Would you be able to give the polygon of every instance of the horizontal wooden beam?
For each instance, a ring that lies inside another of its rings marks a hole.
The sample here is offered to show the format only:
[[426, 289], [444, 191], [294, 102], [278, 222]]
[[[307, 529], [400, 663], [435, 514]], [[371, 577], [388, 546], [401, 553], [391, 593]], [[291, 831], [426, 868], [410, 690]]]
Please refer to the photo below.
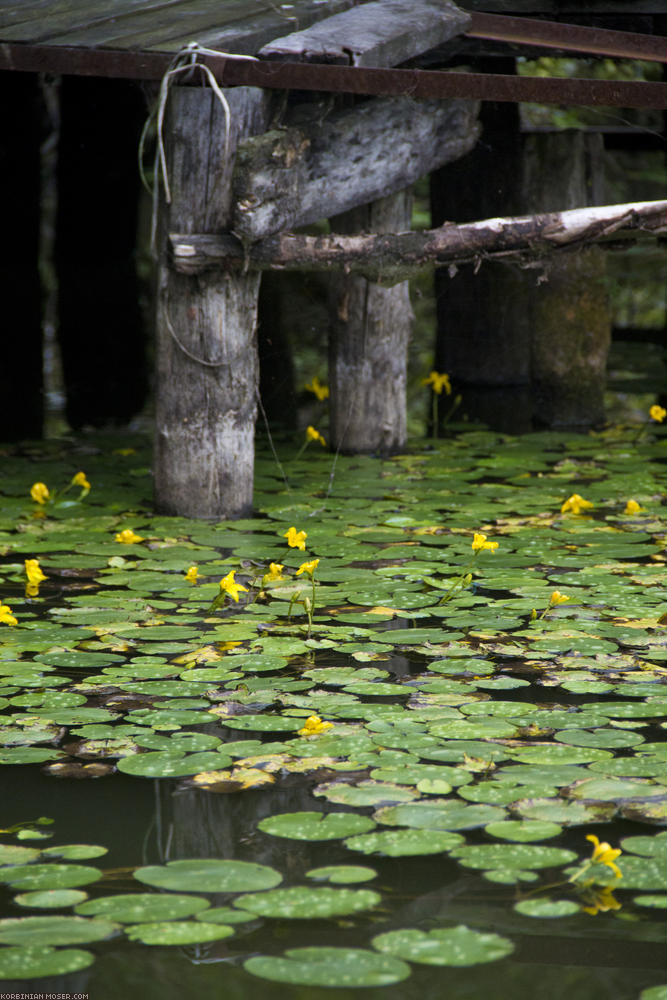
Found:
[[653, 201], [577, 209], [522, 217], [495, 218], [462, 225], [446, 224], [436, 230], [390, 234], [378, 234], [312, 236], [287, 234], [273, 236], [251, 246], [245, 246], [233, 235], [199, 235], [171, 234], [167, 243], [171, 266], [181, 273], [194, 274], [213, 268], [232, 270], [238, 268], [281, 270], [328, 270], [339, 268], [390, 285], [405, 279], [427, 266], [450, 265], [487, 259], [538, 259], [553, 253], [594, 243], [637, 239], [638, 235], [656, 235], [667, 232], [667, 201]]
[[233, 187], [236, 203], [230, 228], [241, 239], [252, 242], [272, 234], [306, 225], [402, 190], [436, 168], [463, 156], [475, 146], [480, 132], [477, 101], [415, 101], [404, 98], [378, 98], [301, 126], [272, 131], [245, 141], [238, 150]]

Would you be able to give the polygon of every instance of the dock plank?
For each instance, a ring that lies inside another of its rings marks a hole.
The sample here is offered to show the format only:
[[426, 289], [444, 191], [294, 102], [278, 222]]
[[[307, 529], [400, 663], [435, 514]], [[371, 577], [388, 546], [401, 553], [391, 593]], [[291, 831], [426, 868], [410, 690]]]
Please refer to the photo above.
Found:
[[270, 43], [262, 49], [260, 55], [273, 60], [298, 61], [380, 67], [395, 66], [464, 32], [471, 24], [470, 16], [449, 0], [370, 0], [372, 1], [331, 17], [302, 31], [294, 32]]

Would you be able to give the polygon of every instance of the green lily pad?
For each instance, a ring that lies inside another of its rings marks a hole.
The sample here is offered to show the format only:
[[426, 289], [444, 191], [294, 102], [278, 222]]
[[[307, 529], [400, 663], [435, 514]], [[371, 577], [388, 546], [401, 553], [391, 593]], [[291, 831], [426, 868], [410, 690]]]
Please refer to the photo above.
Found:
[[93, 867], [70, 864], [61, 864], [51, 863], [45, 864], [19, 865], [0, 869], [0, 881], [10, 884], [13, 888], [29, 890], [71, 888], [89, 884], [98, 880], [103, 875], [99, 869]]
[[380, 823], [391, 826], [406, 826], [418, 829], [443, 830], [470, 829], [488, 824], [505, 818], [505, 811], [494, 806], [484, 805], [464, 805], [457, 801], [439, 800], [435, 799], [427, 802], [419, 802], [386, 807], [379, 809], [373, 816]]
[[372, 890], [364, 889], [335, 889], [324, 887], [292, 887], [284, 889], [275, 889], [265, 892], [241, 896], [234, 901], [234, 905], [263, 917], [269, 917], [295, 919], [319, 919], [347, 915], [374, 907], [381, 901], [381, 896]]
[[377, 872], [373, 869], [364, 866], [342, 865], [334, 865], [311, 869], [306, 873], [306, 877], [316, 880], [328, 881], [334, 883], [347, 884], [367, 881], [377, 877]]
[[129, 940], [138, 941], [146, 945], [173, 946], [183, 946], [203, 943], [216, 940], [220, 940], [233, 935], [234, 929], [223, 924], [215, 923], [206, 923], [202, 921], [172, 921], [166, 922], [143, 923], [125, 928]]
[[272, 888], [282, 882], [282, 876], [275, 869], [259, 864], [244, 861], [209, 859], [174, 860], [162, 866], [157, 865], [138, 868], [133, 874], [138, 881], [161, 889], [203, 892], [247, 892]]
[[372, 940], [372, 945], [380, 951], [404, 959], [422, 964], [446, 966], [469, 966], [496, 961], [506, 957], [514, 951], [514, 945], [510, 940], [493, 933], [485, 933], [473, 930], [463, 925], [451, 928], [437, 929], [426, 932], [416, 929], [405, 928], [376, 936]]
[[391, 857], [400, 857], [439, 854], [463, 843], [464, 839], [460, 834], [428, 830], [408, 829], [375, 832], [347, 838], [343, 843], [346, 848], [366, 854], [379, 854]]
[[536, 820], [508, 820], [487, 824], [484, 829], [486, 833], [495, 838], [519, 842], [529, 842], [542, 840], [557, 836], [562, 832], [562, 826], [556, 823]]
[[201, 897], [163, 893], [136, 893], [102, 897], [87, 901], [76, 907], [75, 912], [83, 916], [101, 917], [122, 923], [135, 923], [173, 920], [191, 916], [209, 908], [209, 901]]
[[339, 987], [351, 989], [365, 987], [379, 987], [388, 986], [406, 979], [410, 974], [410, 967], [404, 962], [393, 957], [361, 949], [338, 947], [306, 947], [287, 950], [284, 957], [254, 956], [244, 962], [244, 968], [247, 972], [270, 981], [309, 986]]
[[186, 755], [178, 751], [169, 750], [136, 754], [120, 759], [117, 764], [118, 770], [128, 774], [153, 778], [164, 778], [191, 775], [206, 771], [227, 768], [231, 763], [231, 758], [215, 752], [205, 752]]
[[19, 980], [64, 975], [85, 969], [93, 963], [94, 957], [91, 953], [77, 949], [57, 949], [50, 947], [8, 947], [0, 950], [0, 979]]
[[14, 896], [14, 904], [31, 908], [58, 909], [74, 906], [87, 899], [87, 893], [73, 889], [55, 889], [22, 893]]
[[576, 854], [569, 850], [551, 847], [506, 844], [498, 845], [474, 845], [455, 848], [451, 853], [463, 866], [475, 868], [502, 870], [544, 868], [562, 866], [576, 859]]
[[0, 847], [0, 866], [26, 864], [36, 859], [42, 853], [38, 849], [14, 845], [8, 845], [2, 844]]
[[315, 812], [279, 813], [261, 820], [257, 825], [262, 832], [275, 836], [298, 840], [315, 841], [333, 840], [367, 832], [373, 829], [376, 824], [372, 819], [352, 813], [339, 812], [326, 814]]
[[581, 906], [572, 900], [560, 900], [540, 899], [523, 899], [514, 905], [515, 910], [525, 916], [547, 919], [552, 919], [570, 916], [580, 912]]
[[105, 939], [109, 937], [118, 929], [117, 925], [107, 920], [86, 919], [80, 916], [36, 916], [0, 920], [0, 941], [4, 944], [26, 946], [81, 944]]
[[[372, 806], [380, 804], [413, 800], [418, 797], [418, 793], [408, 788], [376, 781], [364, 781], [354, 785], [335, 782], [317, 786], [312, 792], [317, 796], [323, 796], [329, 801], [357, 807]], [[451, 790], [451, 786], [447, 785], [444, 792]]]

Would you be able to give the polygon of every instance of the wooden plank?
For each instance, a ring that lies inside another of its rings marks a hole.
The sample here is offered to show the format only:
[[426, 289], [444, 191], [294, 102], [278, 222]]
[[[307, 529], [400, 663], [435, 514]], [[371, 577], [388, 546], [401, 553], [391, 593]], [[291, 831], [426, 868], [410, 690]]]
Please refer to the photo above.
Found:
[[25, 24], [26, 32], [31, 29], [27, 26], [29, 22], [41, 21], [42, 25], [48, 24], [55, 17], [60, 25], [85, 25], [101, 18], [107, 20], [119, 17], [133, 10], [144, 10], [150, 7], [163, 7], [182, 2], [182, 0], [115, 0], [111, 9], [108, 0], [88, 0], [84, 3], [77, 3], [73, 0], [58, 0], [57, 4], [50, 0], [26, 0], [22, 4], [12, 3], [0, 3], [0, 32], [7, 26], [18, 27]]
[[277, 60], [351, 64], [357, 66], [395, 66], [465, 31], [470, 27], [470, 17], [448, 0], [372, 0], [367, 3], [331, 17], [303, 31], [295, 32], [268, 44], [260, 52], [261, 57]]
[[440, 165], [460, 157], [474, 147], [479, 134], [477, 121], [478, 103], [465, 101], [414, 101], [409, 98], [388, 98], [362, 103], [354, 108], [336, 112], [321, 122], [317, 120], [306, 126], [272, 131], [244, 142], [239, 151], [234, 181], [235, 205], [231, 229], [243, 239], [251, 242], [270, 234], [308, 224], [401, 190]]

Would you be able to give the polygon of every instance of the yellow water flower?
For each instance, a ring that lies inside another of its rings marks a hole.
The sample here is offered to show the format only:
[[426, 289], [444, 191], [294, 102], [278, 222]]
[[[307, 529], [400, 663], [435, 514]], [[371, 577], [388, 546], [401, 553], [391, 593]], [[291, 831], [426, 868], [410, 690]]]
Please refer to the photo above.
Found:
[[326, 442], [325, 439], [313, 426], [309, 425], [306, 429], [306, 435], [307, 441], [318, 441], [322, 446], [326, 446]]
[[271, 562], [267, 573], [262, 577], [262, 585], [272, 582], [279, 581], [285, 579], [282, 573], [284, 568], [283, 564], [279, 564]]
[[26, 559], [24, 562], [26, 574], [28, 580], [28, 584], [35, 586], [47, 578], [39, 566], [39, 561], [36, 559]]
[[606, 842], [600, 842], [597, 836], [593, 835], [587, 835], [586, 839], [590, 841], [594, 846], [591, 858], [592, 862], [605, 865], [611, 869], [617, 878], [621, 878], [622, 874], [620, 869], [615, 863], [616, 859], [620, 856], [622, 852], [620, 848], [612, 848], [610, 844]]
[[613, 895], [613, 888], [610, 886], [599, 887], [591, 886], [586, 888], [582, 894], [582, 898], [588, 905], [582, 906], [582, 911], [594, 916], [599, 912], [605, 912], [621, 909], [621, 904]]
[[627, 515], [632, 515], [640, 512], [644, 510], [638, 502], [633, 499], [627, 501], [624, 512]]
[[36, 502], [40, 504], [45, 504], [48, 499], [49, 499], [50, 495], [48, 487], [43, 482], [35, 482], [30, 489], [30, 497]]
[[580, 514], [583, 510], [593, 509], [593, 503], [585, 499], [575, 492], [561, 505], [561, 513], [565, 513], [569, 512], [575, 514]]
[[0, 623], [13, 626], [18, 624], [17, 620], [11, 613], [11, 608], [8, 606], [0, 603]]
[[551, 595], [549, 605], [553, 607], [566, 602], [571, 599], [567, 596], [562, 594], [556, 589]]
[[142, 542], [144, 540], [143, 536], [138, 535], [131, 529], [125, 529], [115, 534], [115, 541], [124, 544], [129, 544]]
[[315, 375], [310, 383], [305, 384], [304, 388], [314, 394], [320, 402], [323, 401], [329, 397], [329, 387], [321, 383], [317, 375]]
[[307, 537], [307, 533], [304, 531], [299, 531], [292, 525], [283, 536], [287, 538], [288, 547], [295, 547], [301, 550], [305, 550], [305, 541]]
[[229, 595], [234, 601], [238, 603], [239, 598], [238, 594], [242, 591], [247, 592], [248, 588], [240, 584], [234, 582], [235, 571], [231, 570], [223, 579], [221, 579], [219, 584], [221, 593]]
[[187, 581], [194, 584], [197, 582], [198, 574], [198, 569], [196, 565], [191, 565], [185, 573], [185, 577]]
[[661, 406], [657, 404], [650, 407], [649, 414], [652, 419], [657, 422], [662, 423], [664, 419], [667, 415], [667, 410]]
[[298, 576], [305, 572], [312, 577], [313, 574], [319, 563], [320, 559], [315, 559], [302, 563], [296, 571], [296, 575]]
[[329, 722], [323, 722], [319, 716], [314, 715], [307, 718], [302, 729], [298, 730], [298, 735], [307, 736], [317, 735], [328, 729], [333, 727], [333, 724]]
[[434, 393], [441, 395], [444, 388], [446, 395], [450, 395], [452, 391], [449, 375], [445, 373], [439, 373], [433, 369], [427, 378], [422, 379], [422, 385], [431, 385]]
[[487, 536], [482, 533], [474, 533], [472, 544], [472, 549], [474, 553], [485, 550], [494, 551], [498, 546], [498, 542], [493, 542], [487, 541]]
[[71, 484], [81, 486], [85, 493], [89, 492], [91, 488], [91, 485], [83, 471], [80, 471], [75, 475], [71, 481]]

